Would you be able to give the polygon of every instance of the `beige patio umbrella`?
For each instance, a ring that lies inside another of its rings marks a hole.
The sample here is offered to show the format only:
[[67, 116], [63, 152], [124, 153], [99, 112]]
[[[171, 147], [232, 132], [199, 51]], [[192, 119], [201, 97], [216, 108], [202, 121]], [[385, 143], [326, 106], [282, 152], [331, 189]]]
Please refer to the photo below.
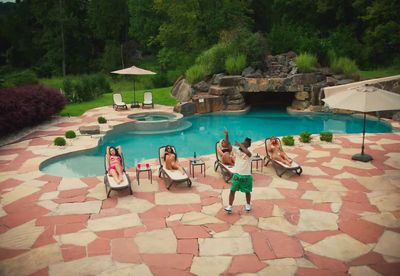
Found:
[[363, 135], [361, 154], [354, 154], [351, 159], [366, 162], [373, 160], [372, 156], [364, 153], [365, 128], [366, 126], [366, 112], [371, 112], [389, 110], [400, 110], [400, 95], [371, 86], [363, 85], [357, 87], [351, 88], [342, 92], [329, 96], [322, 100], [331, 108], [346, 109], [365, 113], [364, 114]]
[[[113, 71], [110, 73], [125, 75], [153, 75], [157, 73], [151, 71], [140, 68], [135, 66], [131, 66], [131, 67]], [[140, 106], [136, 100], [135, 93], [135, 78], [133, 78], [133, 82], [134, 86], [133, 85], [134, 91], [134, 101], [131, 106], [132, 108], [136, 107], [140, 107]]]

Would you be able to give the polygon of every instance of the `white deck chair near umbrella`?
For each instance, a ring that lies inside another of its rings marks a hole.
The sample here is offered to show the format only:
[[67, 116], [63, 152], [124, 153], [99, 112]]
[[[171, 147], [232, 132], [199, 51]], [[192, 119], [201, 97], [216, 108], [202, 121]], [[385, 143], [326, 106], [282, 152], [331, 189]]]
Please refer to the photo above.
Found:
[[353, 155], [351, 159], [359, 161], [366, 162], [373, 160], [372, 156], [364, 153], [364, 145], [366, 126], [366, 112], [372, 112], [388, 110], [400, 110], [400, 95], [368, 85], [362, 85], [362, 86], [351, 88], [327, 97], [322, 100], [331, 108], [343, 109], [361, 112], [364, 113], [363, 134], [361, 153]]
[[[153, 75], [157, 73], [151, 71], [140, 68], [135, 66], [131, 66], [131, 67], [119, 70], [113, 71], [110, 73], [125, 75]], [[135, 90], [135, 78], [133, 78], [133, 80], [134, 100], [131, 106], [131, 108], [140, 107], [139, 103], [136, 101]]]

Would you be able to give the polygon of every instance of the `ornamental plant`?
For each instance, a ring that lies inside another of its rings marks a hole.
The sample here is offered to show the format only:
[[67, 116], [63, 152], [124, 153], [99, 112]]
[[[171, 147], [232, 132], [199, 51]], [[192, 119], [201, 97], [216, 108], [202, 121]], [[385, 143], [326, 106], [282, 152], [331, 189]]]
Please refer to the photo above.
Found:
[[328, 132], [328, 131], [326, 132], [321, 132], [320, 135], [320, 139], [321, 141], [332, 142], [333, 136], [332, 132]]
[[300, 135], [299, 140], [304, 143], [310, 143], [311, 139], [312, 141], [311, 133], [309, 132], [304, 132], [300, 133]]
[[0, 136], [12, 133], [13, 132], [18, 131], [26, 127], [30, 127], [39, 124], [44, 121], [50, 119], [51, 116], [60, 112], [66, 103], [65, 97], [56, 89], [39, 85], [26, 85], [10, 88], [0, 89]]
[[283, 141], [284, 145], [289, 146], [294, 146], [294, 140], [293, 136], [284, 136], [282, 139], [282, 143]]
[[107, 122], [106, 118], [105, 118], [101, 116], [97, 118], [97, 120], [99, 124], [103, 124], [107, 123]]
[[66, 144], [66, 140], [62, 137], [56, 137], [54, 140], [54, 145], [59, 146], [65, 146]]
[[67, 131], [65, 133], [65, 137], [69, 139], [77, 138], [76, 137], [76, 133], [72, 130]]

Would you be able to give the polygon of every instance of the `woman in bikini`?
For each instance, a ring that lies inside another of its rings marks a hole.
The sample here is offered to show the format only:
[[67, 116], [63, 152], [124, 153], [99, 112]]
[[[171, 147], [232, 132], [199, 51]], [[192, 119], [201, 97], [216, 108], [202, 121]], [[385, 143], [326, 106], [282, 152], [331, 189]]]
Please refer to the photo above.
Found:
[[182, 174], [186, 174], [184, 170], [179, 163], [178, 160], [177, 156], [172, 147], [173, 146], [167, 145], [165, 148], [164, 160], [166, 167], [166, 169], [171, 170], [178, 170], [182, 172]]
[[233, 166], [235, 163], [235, 158], [232, 151], [232, 146], [229, 141], [227, 128], [226, 130], [226, 127], [224, 130], [225, 139], [221, 139], [217, 147], [217, 151], [219, 156], [220, 157], [223, 164]]
[[121, 153], [121, 148], [119, 147], [107, 147], [106, 154], [106, 159], [108, 163], [108, 171], [109, 175], [113, 177], [116, 183], [120, 183], [123, 182], [123, 171]]
[[272, 136], [268, 145], [268, 149], [270, 153], [272, 159], [278, 161], [287, 165], [290, 166], [292, 163], [293, 162], [281, 148], [277, 139], [275, 136]]

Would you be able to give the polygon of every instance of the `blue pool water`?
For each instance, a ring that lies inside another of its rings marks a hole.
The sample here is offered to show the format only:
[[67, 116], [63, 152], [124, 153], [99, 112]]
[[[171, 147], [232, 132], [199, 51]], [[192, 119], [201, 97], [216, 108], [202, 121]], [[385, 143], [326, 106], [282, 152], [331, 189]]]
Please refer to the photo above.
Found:
[[[49, 174], [67, 177], [97, 176], [104, 175], [104, 156], [106, 145], [121, 145], [124, 153], [126, 168], [132, 167], [146, 159], [158, 158], [158, 148], [163, 145], [170, 144], [175, 145], [179, 157], [192, 157], [195, 151], [197, 156], [215, 153], [215, 142], [223, 137], [223, 130], [225, 126], [229, 131], [229, 137], [231, 141], [241, 141], [246, 137], [250, 137], [253, 141], [262, 140], [270, 136], [297, 135], [301, 132], [306, 131], [317, 134], [323, 131], [330, 131], [334, 133], [362, 133], [363, 117], [347, 115], [338, 115], [322, 113], [302, 113], [290, 114], [285, 111], [268, 111], [260, 109], [253, 109], [249, 112], [244, 114], [209, 114], [197, 115], [182, 119], [187, 121], [193, 125], [186, 129], [168, 133], [162, 132], [154, 132], [143, 134], [130, 130], [132, 127], [131, 122], [114, 127], [99, 143], [98, 147], [89, 150], [68, 154], [50, 159], [41, 164], [41, 170]], [[381, 121], [375, 120], [367, 120], [366, 129], [367, 133], [379, 133], [392, 132], [391, 126]]]

